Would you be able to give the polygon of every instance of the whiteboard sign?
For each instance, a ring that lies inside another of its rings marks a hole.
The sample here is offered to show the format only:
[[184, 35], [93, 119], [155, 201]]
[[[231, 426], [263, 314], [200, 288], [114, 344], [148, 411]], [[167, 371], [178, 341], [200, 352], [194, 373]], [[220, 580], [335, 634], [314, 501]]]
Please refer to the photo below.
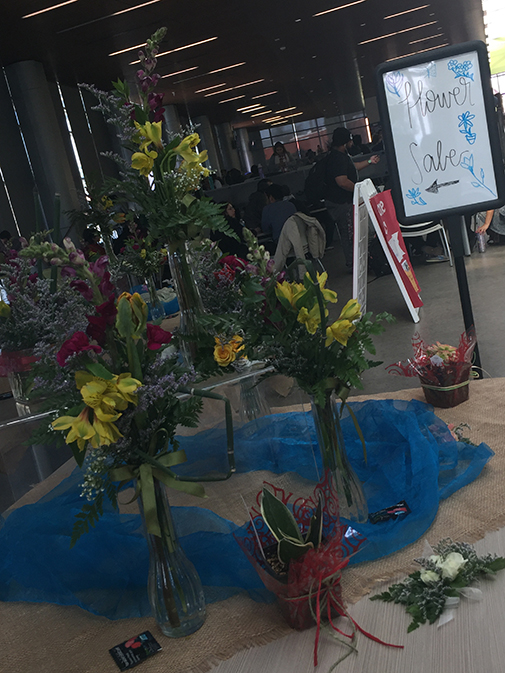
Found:
[[425, 54], [392, 61], [377, 68], [379, 107], [386, 151], [393, 181], [392, 189], [398, 220], [404, 224], [424, 222], [445, 217], [486, 210], [501, 206], [505, 200], [505, 181], [493, 101], [486, 47], [481, 41], [462, 44], [430, 51], [429, 57]]

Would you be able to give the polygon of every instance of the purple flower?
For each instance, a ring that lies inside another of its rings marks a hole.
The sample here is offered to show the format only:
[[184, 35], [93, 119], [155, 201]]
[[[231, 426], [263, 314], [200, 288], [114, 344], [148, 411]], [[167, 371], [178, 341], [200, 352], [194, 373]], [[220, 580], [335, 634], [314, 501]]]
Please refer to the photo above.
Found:
[[107, 265], [108, 267], [109, 260], [107, 255], [104, 255], [99, 258], [95, 262], [90, 264], [89, 267], [90, 271], [96, 275], [102, 278], [107, 270]]
[[79, 249], [79, 251], [69, 253], [69, 260], [73, 265], [78, 266], [84, 266], [86, 262], [86, 260], [83, 253]]
[[85, 281], [76, 279], [71, 281], [70, 286], [81, 294], [87, 301], [91, 302], [93, 298], [93, 291], [89, 285]]
[[161, 107], [162, 108], [158, 108], [154, 115], [153, 121], [155, 122], [155, 123], [160, 121], [163, 119], [163, 115], [165, 111], [165, 108]]
[[64, 266], [61, 271], [61, 275], [64, 277], [75, 277], [77, 273], [75, 269], [72, 267], [68, 266]]

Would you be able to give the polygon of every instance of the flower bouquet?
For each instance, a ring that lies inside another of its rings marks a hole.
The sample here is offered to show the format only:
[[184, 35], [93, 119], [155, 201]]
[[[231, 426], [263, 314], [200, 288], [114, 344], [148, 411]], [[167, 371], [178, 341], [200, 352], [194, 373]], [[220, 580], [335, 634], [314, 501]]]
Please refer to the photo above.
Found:
[[470, 544], [454, 542], [446, 538], [433, 548], [435, 553], [425, 558], [414, 559], [423, 568], [411, 574], [405, 581], [391, 586], [386, 592], [374, 596], [370, 599], [403, 604], [412, 619], [407, 632], [413, 631], [426, 622], [433, 624], [438, 618], [441, 625], [452, 619], [452, 609], [459, 605], [459, 596], [480, 595], [480, 590], [467, 587], [478, 578], [493, 577], [497, 571], [505, 568], [505, 558], [489, 554], [480, 558]]
[[[310, 396], [323, 467], [334, 474], [342, 517], [356, 521], [366, 521], [368, 516], [366, 500], [360, 483], [347, 458], [340, 422], [342, 408], [337, 408], [337, 397], [343, 406], [352, 387], [362, 387], [361, 376], [363, 371], [380, 363], [367, 359], [365, 352], [375, 353], [371, 336], [383, 331], [382, 321], [392, 321], [388, 314], [379, 314], [374, 321], [370, 312], [362, 316], [357, 300], [349, 300], [336, 320], [329, 321], [329, 307], [337, 302], [337, 294], [326, 287], [327, 273], [317, 274], [310, 263], [302, 284], [272, 277], [250, 300], [255, 307], [254, 320], [244, 319], [244, 333], [258, 357], [274, 367], [277, 372], [294, 378], [301, 389]], [[361, 432], [350, 408], [348, 408], [363, 444], [365, 461], [366, 451]]]
[[424, 391], [426, 401], [436, 407], [447, 408], [456, 406], [468, 399], [472, 356], [476, 343], [476, 338], [474, 330], [469, 330], [461, 335], [458, 348], [438, 342], [429, 345], [421, 339], [420, 335], [416, 333], [412, 340], [414, 356], [405, 361], [395, 363], [387, 367], [388, 373], [410, 377], [418, 375]]

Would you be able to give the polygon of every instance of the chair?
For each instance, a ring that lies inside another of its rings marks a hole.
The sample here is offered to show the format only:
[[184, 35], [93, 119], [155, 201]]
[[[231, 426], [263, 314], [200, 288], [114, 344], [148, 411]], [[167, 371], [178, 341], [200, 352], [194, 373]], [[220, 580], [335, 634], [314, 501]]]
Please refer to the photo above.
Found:
[[404, 225], [400, 224], [400, 228], [404, 239], [411, 237], [423, 236], [438, 231], [440, 236], [445, 255], [449, 258], [450, 265], [453, 266], [453, 260], [446, 232], [444, 227], [441, 223], [431, 222], [426, 222], [413, 225]]
[[[274, 258], [274, 271], [278, 272], [285, 266], [287, 258], [292, 256], [304, 260], [309, 254], [324, 273], [325, 270], [321, 260], [325, 250], [326, 238], [325, 232], [318, 220], [303, 213], [297, 212], [286, 220], [281, 231]], [[305, 272], [303, 264], [298, 264], [298, 275], [301, 280]]]

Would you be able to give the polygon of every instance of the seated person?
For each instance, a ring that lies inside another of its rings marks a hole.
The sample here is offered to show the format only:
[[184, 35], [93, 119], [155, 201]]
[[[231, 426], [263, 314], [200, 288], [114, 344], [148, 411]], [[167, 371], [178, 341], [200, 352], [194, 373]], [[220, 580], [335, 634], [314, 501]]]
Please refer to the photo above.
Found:
[[264, 208], [262, 214], [261, 227], [263, 232], [270, 235], [275, 243], [277, 243], [283, 226], [286, 220], [298, 210], [292, 202], [284, 200], [284, 191], [282, 186], [274, 183], [267, 188], [266, 192], [268, 203]]
[[257, 190], [251, 193], [245, 211], [244, 217], [245, 221], [245, 225], [257, 235], [262, 232], [261, 225], [261, 219], [263, 210], [269, 201], [266, 195], [266, 189], [273, 183], [269, 180], [264, 178], [257, 182]]
[[505, 206], [497, 210], [490, 210], [485, 213], [482, 212], [477, 214], [476, 221], [477, 226], [476, 230], [476, 234], [487, 233], [490, 238], [488, 243], [498, 245], [505, 243]]
[[229, 237], [225, 233], [217, 231], [212, 232], [210, 239], [217, 242], [222, 252], [230, 254], [245, 260], [247, 259], [248, 249], [244, 241], [242, 234], [243, 224], [240, 218], [238, 210], [228, 201], [223, 212], [224, 217], [227, 223], [234, 232], [238, 236], [239, 240]]
[[276, 142], [274, 146], [274, 151], [268, 162], [267, 168], [269, 173], [280, 172], [285, 172], [294, 167], [294, 159], [281, 142]]

